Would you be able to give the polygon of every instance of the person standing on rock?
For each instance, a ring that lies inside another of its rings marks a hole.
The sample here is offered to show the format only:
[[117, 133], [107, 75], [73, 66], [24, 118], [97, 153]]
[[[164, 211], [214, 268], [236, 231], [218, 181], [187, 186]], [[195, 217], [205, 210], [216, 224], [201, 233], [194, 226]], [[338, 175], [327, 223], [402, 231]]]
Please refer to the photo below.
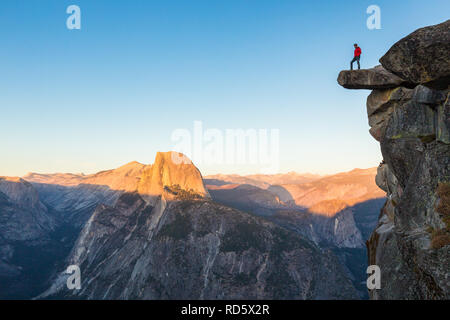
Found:
[[355, 48], [354, 53], [354, 57], [352, 61], [351, 62], [351, 70], [353, 70], [353, 63], [356, 61], [358, 65], [358, 71], [360, 68], [360, 60], [361, 54], [362, 52], [360, 47], [355, 42], [354, 46]]

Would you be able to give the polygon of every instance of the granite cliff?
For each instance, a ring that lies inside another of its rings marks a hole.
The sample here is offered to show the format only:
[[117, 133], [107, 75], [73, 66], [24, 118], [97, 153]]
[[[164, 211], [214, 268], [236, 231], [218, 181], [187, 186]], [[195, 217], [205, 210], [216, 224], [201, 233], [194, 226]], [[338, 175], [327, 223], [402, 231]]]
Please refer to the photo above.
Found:
[[380, 60], [381, 65], [369, 70], [343, 71], [339, 74], [338, 81], [343, 87], [351, 89], [373, 89], [367, 100], [367, 110], [371, 134], [380, 144], [383, 157], [376, 178], [377, 185], [386, 192], [388, 198], [380, 214], [377, 226], [367, 243], [370, 265], [378, 265], [381, 269], [381, 289], [369, 291], [371, 299], [450, 299], [450, 108], [449, 96], [450, 72], [450, 20], [440, 24], [420, 29], [397, 42]]

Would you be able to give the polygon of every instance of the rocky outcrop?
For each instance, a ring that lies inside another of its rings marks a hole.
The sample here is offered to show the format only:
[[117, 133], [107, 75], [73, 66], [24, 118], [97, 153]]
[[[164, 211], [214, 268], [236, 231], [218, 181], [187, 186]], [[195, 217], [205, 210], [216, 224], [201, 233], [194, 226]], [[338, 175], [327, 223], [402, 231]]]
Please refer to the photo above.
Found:
[[377, 66], [371, 69], [366, 69], [351, 71], [347, 70], [341, 71], [338, 77], [338, 83], [344, 87], [348, 89], [385, 89], [394, 88], [407, 82], [406, 81], [393, 74], [385, 69], [381, 66]]
[[[374, 90], [368, 98], [367, 103], [370, 131], [373, 137], [380, 142], [383, 160], [378, 170], [376, 184], [387, 193], [388, 198], [381, 212], [377, 226], [367, 244], [369, 255], [369, 264], [381, 267], [381, 289], [369, 291], [372, 299], [450, 299], [450, 214], [449, 210], [450, 170], [450, 147], [449, 134], [450, 118], [449, 91], [450, 61], [449, 57], [450, 33], [449, 21], [442, 24], [421, 29], [413, 33], [395, 44], [381, 60], [383, 67], [393, 74], [402, 78], [404, 83], [394, 87], [389, 79], [386, 89], [380, 90], [379, 84], [366, 86], [368, 79], [359, 79], [356, 84], [352, 79], [348, 83], [338, 82], [345, 87], [363, 87]], [[414, 86], [404, 86], [405, 82]]]

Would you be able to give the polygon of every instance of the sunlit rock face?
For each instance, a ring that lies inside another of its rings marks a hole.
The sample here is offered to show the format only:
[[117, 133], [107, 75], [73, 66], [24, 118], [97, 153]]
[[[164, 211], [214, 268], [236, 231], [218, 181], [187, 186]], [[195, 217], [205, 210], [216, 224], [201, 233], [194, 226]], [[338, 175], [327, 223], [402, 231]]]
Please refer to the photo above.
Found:
[[200, 198], [209, 198], [209, 194], [204, 185], [201, 173], [189, 159], [181, 153], [173, 152], [158, 152], [154, 164], [150, 167], [146, 168], [141, 175], [137, 190], [141, 195], [156, 196], [164, 194], [168, 199], [176, 196], [182, 193], [189, 193]]
[[[404, 80], [397, 86], [392, 86], [392, 80], [387, 81], [388, 88], [380, 90], [379, 86], [365, 86], [374, 90], [366, 101], [371, 135], [380, 142], [383, 160], [378, 170], [376, 181], [379, 187], [387, 193], [388, 199], [381, 213], [378, 224], [367, 244], [370, 264], [381, 266], [381, 289], [369, 291], [372, 299], [450, 299], [450, 293], [450, 203], [450, 142], [449, 138], [450, 116], [449, 90], [450, 62], [449, 56], [450, 42], [450, 20], [438, 25], [420, 29], [396, 43], [380, 61], [385, 69]], [[340, 76], [340, 84], [346, 87], [355, 87], [355, 83], [343, 83]], [[359, 79], [360, 88], [367, 83], [368, 79]]]

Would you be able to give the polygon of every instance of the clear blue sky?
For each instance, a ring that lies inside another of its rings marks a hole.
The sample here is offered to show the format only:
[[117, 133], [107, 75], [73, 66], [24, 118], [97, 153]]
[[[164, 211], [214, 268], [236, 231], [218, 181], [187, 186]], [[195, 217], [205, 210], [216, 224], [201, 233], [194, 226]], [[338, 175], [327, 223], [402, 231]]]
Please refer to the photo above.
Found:
[[[22, 175], [28, 172], [93, 172], [116, 167], [133, 160], [152, 164], [156, 151], [166, 151], [172, 149], [171, 133], [178, 128], [192, 129], [194, 120], [201, 120], [205, 128], [280, 129], [280, 171], [328, 173], [377, 165], [381, 159], [378, 143], [369, 136], [365, 104], [368, 91], [349, 91], [338, 87], [336, 80], [339, 71], [348, 67], [355, 41], [363, 48], [362, 67], [373, 67], [391, 45], [417, 28], [441, 22], [449, 18], [450, 0], [301, 1], [297, 0], [189, 0], [130, 1], [72, 0], [36, 1], [2, 0], [0, 6], [0, 175]], [[82, 14], [82, 30], [66, 29], [66, 7], [72, 4], [80, 6]], [[366, 29], [366, 9], [371, 3], [381, 7], [382, 30]], [[253, 167], [217, 166], [199, 167], [204, 174], [220, 172], [253, 173]]]

